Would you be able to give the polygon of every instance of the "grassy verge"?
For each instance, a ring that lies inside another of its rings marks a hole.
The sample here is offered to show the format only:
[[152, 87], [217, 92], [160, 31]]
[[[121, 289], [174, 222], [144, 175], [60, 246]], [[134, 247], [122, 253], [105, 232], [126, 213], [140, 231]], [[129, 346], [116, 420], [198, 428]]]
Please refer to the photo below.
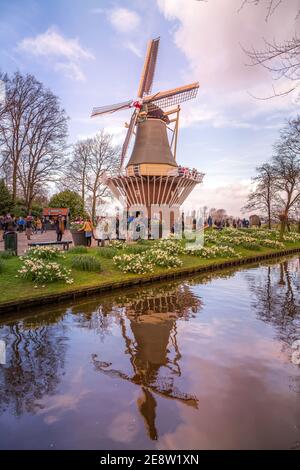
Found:
[[[121, 282], [125, 280], [134, 279], [147, 278], [154, 275], [177, 272], [183, 271], [188, 268], [196, 268], [209, 265], [212, 266], [229, 261], [233, 261], [237, 258], [223, 258], [205, 259], [194, 256], [183, 255], [181, 258], [183, 262], [182, 266], [178, 268], [156, 268], [152, 274], [125, 274], [114, 267], [112, 260], [99, 257], [102, 267], [102, 272], [89, 272], [72, 269], [72, 275], [74, 282], [71, 286], [61, 282], [57, 282], [49, 284], [44, 287], [36, 286], [33, 282], [16, 277], [17, 272], [22, 263], [20, 259], [15, 257], [5, 260], [3, 270], [0, 274], [0, 305], [12, 301], [25, 301], [30, 299], [79, 290], [87, 288], [99, 286], [109, 283]], [[266, 254], [280, 252], [284, 250], [280, 249], [261, 248], [257, 251], [239, 248], [239, 252], [243, 258], [253, 257]], [[59, 262], [68, 268], [72, 268], [72, 261], [75, 255], [70, 253], [63, 259]], [[294, 243], [285, 243], [285, 249], [300, 248], [300, 242]], [[88, 251], [89, 255], [96, 255], [98, 248], [93, 248]]]

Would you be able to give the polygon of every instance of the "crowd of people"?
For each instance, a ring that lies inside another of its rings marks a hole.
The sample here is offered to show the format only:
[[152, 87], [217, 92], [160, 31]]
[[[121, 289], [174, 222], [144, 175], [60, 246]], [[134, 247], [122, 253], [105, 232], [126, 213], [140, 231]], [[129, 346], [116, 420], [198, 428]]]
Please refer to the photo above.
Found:
[[16, 217], [10, 214], [0, 216], [0, 240], [3, 240], [6, 233], [18, 232], [19, 233], [25, 233], [28, 240], [30, 240], [32, 235], [37, 233], [44, 234], [47, 230], [47, 225], [53, 226], [56, 231], [57, 237], [57, 241], [60, 241], [64, 232], [66, 228], [66, 221], [65, 217], [59, 216], [53, 220], [48, 219], [50, 218], [29, 215], [26, 217]]
[[[241, 219], [240, 218], [234, 219], [236, 218], [215, 219], [215, 221], [211, 215], [209, 215], [204, 224], [205, 226], [210, 228], [214, 227], [218, 229], [221, 229], [225, 227], [242, 228], [249, 228], [250, 224], [249, 220], [245, 218]], [[261, 226], [261, 223], [259, 219], [259, 224], [257, 225]]]

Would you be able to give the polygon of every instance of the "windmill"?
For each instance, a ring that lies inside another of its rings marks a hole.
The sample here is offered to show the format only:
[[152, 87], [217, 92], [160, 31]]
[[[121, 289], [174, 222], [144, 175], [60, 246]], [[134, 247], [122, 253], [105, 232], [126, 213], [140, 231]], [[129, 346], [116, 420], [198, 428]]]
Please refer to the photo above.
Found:
[[[129, 124], [125, 140], [122, 148], [121, 157], [120, 174], [114, 177], [106, 176], [105, 182], [116, 196], [126, 198], [128, 206], [146, 206], [149, 214], [152, 205], [181, 205], [197, 183], [202, 182], [203, 174], [194, 169], [183, 168], [177, 164], [176, 157], [180, 104], [196, 97], [199, 87], [199, 82], [152, 94], [152, 87], [155, 71], [160, 38], [156, 39], [149, 41], [144, 64], [136, 98], [111, 105], [94, 108], [92, 112], [92, 117], [128, 109], [134, 109]], [[135, 141], [133, 149], [124, 171], [124, 163], [131, 140], [135, 133]], [[171, 134], [171, 138], [168, 137], [168, 129]]]

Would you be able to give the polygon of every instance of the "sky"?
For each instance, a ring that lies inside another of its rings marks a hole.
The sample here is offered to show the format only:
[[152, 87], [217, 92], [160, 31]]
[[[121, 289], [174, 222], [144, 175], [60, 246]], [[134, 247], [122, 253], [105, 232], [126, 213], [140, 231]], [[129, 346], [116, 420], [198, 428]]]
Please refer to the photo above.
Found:
[[274, 81], [268, 71], [260, 67], [250, 67], [248, 58], [242, 49], [262, 48], [264, 39], [282, 41], [294, 35], [300, 28], [300, 16], [296, 18], [298, 0], [284, 0], [266, 22], [266, 0], [261, 0], [259, 5], [245, 5], [241, 8], [242, 0], [38, 0], [0, 0], [0, 71], [10, 73], [17, 71], [33, 74], [58, 96], [69, 117], [69, 143], [94, 135], [103, 128], [114, 135], [114, 141], [121, 145], [126, 132], [124, 123], [130, 119], [130, 110], [91, 119], [91, 108], [135, 98], [148, 40], [160, 36], [160, 47], [153, 87], [153, 93], [199, 80], [200, 88], [196, 99], [182, 104], [177, 159], [180, 164], [196, 168], [205, 173], [203, 184], [194, 189], [187, 202], [187, 206], [224, 207], [230, 214], [238, 215], [247, 198], [256, 167], [272, 156], [272, 146], [286, 120], [298, 113], [300, 99], [296, 93], [269, 100], [255, 99], [271, 95], [274, 83], [278, 92], [286, 90], [289, 85], [282, 80]]

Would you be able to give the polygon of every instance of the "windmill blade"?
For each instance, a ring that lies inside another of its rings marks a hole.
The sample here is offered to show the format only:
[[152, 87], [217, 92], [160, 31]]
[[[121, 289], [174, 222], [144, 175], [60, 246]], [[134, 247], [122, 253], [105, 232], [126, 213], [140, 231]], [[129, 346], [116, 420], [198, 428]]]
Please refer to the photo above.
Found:
[[137, 97], [142, 98], [146, 94], [150, 94], [153, 82], [158, 52], [160, 38], [159, 37], [155, 39], [148, 42], [148, 45], [145, 60], [141, 77], [139, 85], [138, 93]]
[[131, 137], [133, 133], [134, 129], [137, 119], [139, 112], [140, 111], [136, 110], [135, 111], [132, 116], [130, 122], [127, 132], [125, 140], [122, 148], [121, 157], [121, 162], [120, 167], [122, 168], [127, 151], [130, 143]]
[[93, 108], [91, 116], [92, 117], [104, 114], [111, 113], [124, 109], [130, 108], [132, 104], [132, 100], [129, 100], [127, 101], [115, 104], [99, 107]]
[[143, 100], [144, 103], [148, 105], [148, 109], [154, 108], [157, 106], [162, 109], [177, 105], [178, 104], [187, 101], [196, 97], [199, 88], [199, 84], [200, 83], [196, 82], [191, 84], [161, 92], [155, 94], [150, 96], [146, 96]]

